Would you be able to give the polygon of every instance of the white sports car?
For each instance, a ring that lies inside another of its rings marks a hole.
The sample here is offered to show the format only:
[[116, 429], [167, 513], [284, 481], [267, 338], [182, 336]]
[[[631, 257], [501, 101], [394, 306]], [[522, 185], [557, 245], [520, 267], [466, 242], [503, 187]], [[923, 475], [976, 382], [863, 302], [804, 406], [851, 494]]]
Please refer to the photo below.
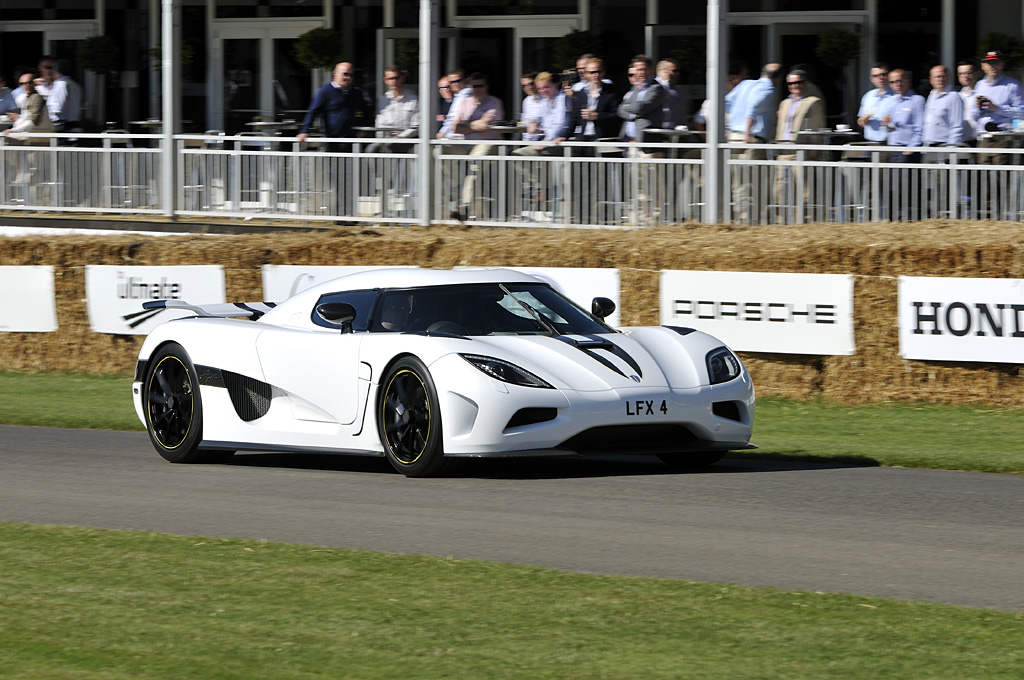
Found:
[[734, 353], [709, 334], [681, 327], [637, 327], [614, 330], [602, 321], [615, 307], [607, 298], [595, 298], [588, 314], [544, 280], [504, 269], [432, 270], [409, 268], [372, 270], [345, 276], [301, 292], [281, 304], [259, 303], [194, 306], [178, 300], [149, 301], [145, 308], [189, 309], [197, 315], [165, 322], [152, 331], [142, 347], [133, 384], [134, 405], [158, 453], [171, 462], [198, 462], [223, 458], [238, 450], [326, 452], [386, 456], [395, 469], [411, 477], [445, 472], [456, 459], [468, 457], [618, 453], [654, 454], [672, 466], [706, 465], [718, 461], [729, 450], [748, 449], [754, 416], [754, 389], [746, 369]]

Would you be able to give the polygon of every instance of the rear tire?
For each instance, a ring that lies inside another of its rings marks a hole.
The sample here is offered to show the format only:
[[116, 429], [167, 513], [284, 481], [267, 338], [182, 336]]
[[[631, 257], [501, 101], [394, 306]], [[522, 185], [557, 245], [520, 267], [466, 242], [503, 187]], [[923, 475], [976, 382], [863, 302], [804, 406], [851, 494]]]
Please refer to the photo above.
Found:
[[415, 357], [409, 356], [398, 360], [383, 377], [377, 407], [378, 411], [377, 424], [380, 440], [389, 463], [399, 472], [410, 477], [425, 477], [438, 474], [451, 468], [451, 459], [444, 457], [440, 408], [436, 390], [426, 366]]
[[198, 448], [202, 438], [202, 409], [198, 378], [192, 362], [184, 348], [174, 342], [160, 348], [150, 361], [144, 384], [143, 403], [145, 411], [147, 430], [153, 446], [162, 457], [173, 463], [195, 463], [225, 460], [234, 452], [228, 451], [208, 451]]
[[656, 454], [660, 460], [671, 468], [676, 469], [696, 469], [710, 466], [720, 461], [726, 455], [726, 451], [699, 451], [695, 452], [686, 452], [662, 454]]

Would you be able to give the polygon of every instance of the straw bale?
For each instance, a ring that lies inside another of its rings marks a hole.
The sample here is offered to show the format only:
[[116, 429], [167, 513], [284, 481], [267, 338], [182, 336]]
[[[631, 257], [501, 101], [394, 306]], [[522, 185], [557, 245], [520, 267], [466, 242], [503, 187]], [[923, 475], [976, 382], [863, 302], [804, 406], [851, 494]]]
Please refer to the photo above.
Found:
[[1024, 229], [1013, 223], [937, 221], [921, 223], [824, 224], [763, 227], [688, 225], [637, 230], [497, 229], [462, 227], [406, 227], [340, 228], [330, 232], [170, 236], [64, 236], [10, 237], [0, 240], [0, 264], [45, 264], [55, 266], [59, 331], [51, 334], [0, 333], [0, 352], [5, 366], [25, 370], [70, 370], [105, 373], [131, 373], [142, 338], [90, 332], [84, 297], [84, 268], [86, 264], [143, 265], [219, 264], [225, 267], [227, 299], [242, 301], [262, 299], [261, 268], [264, 264], [327, 265], [414, 265], [443, 268], [458, 266], [532, 266], [617, 268], [621, 272], [623, 325], [650, 325], [659, 323], [659, 271], [663, 269], [848, 274], [855, 275], [855, 355], [838, 357], [743, 354], [759, 394], [803, 399], [820, 398], [849, 403], [893, 400], [1024, 405], [1024, 376], [1018, 366], [909, 361], [898, 355], [896, 294], [899, 275], [995, 278], [1024, 278]]

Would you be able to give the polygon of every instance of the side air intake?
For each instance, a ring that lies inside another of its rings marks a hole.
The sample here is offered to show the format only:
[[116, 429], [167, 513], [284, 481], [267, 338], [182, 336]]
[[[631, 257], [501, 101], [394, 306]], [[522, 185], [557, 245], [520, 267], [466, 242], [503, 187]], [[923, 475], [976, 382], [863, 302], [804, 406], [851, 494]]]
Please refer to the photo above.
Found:
[[265, 415], [270, 409], [272, 389], [270, 385], [255, 379], [227, 371], [221, 371], [233, 406], [240, 419], [249, 423]]

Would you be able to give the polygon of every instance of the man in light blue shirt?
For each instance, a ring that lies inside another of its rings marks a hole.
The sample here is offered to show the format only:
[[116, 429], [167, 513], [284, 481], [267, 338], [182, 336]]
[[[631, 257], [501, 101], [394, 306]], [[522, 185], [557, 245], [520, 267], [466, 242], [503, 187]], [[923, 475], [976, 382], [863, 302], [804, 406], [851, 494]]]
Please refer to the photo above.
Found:
[[[1011, 137], [986, 134], [1011, 127], [1015, 117], [1020, 117], [1024, 104], [1020, 83], [1002, 73], [1005, 67], [1002, 54], [998, 51], [989, 51], [980, 64], [985, 77], [976, 84], [974, 91], [976, 106], [967, 113], [975, 121], [979, 140], [979, 147], [985, 148], [1004, 147], [1011, 145]], [[1013, 158], [1006, 154], [985, 154], [980, 157], [980, 163], [1003, 165], [1012, 164]]]
[[[742, 81], [733, 91], [732, 104], [730, 108], [728, 142], [736, 144], [765, 144], [775, 132], [775, 120], [777, 108], [775, 93], [781, 74], [782, 65], [775, 63], [764, 64], [760, 79]], [[749, 224], [753, 206], [753, 188], [749, 179], [753, 173], [745, 172], [743, 165], [735, 165], [732, 171], [730, 180], [736, 221]], [[768, 157], [765, 149], [748, 149], [737, 154], [739, 158], [747, 160], [764, 160]]]
[[976, 84], [974, 93], [979, 105], [972, 115], [977, 121], [979, 132], [991, 122], [1001, 127], [1009, 127], [1014, 117], [1020, 115], [1023, 105], [1021, 87], [1019, 82], [1002, 74], [1005, 67], [1001, 52], [991, 50], [982, 61], [982, 67], [985, 77]]
[[932, 89], [925, 103], [924, 117], [923, 144], [930, 146], [954, 146], [962, 143], [964, 129], [963, 122], [964, 106], [963, 99], [951, 88], [949, 71], [945, 65], [938, 65], [929, 70], [929, 79]]
[[[915, 147], [921, 146], [923, 141], [924, 108], [925, 99], [911, 90], [911, 85], [913, 77], [910, 71], [895, 69], [888, 74], [888, 82], [894, 94], [888, 101], [882, 116], [882, 124], [888, 129], [887, 145], [892, 146]], [[891, 154], [889, 162], [915, 162], [920, 153], [905, 151]]]
[[889, 68], [884, 62], [877, 62], [871, 67], [869, 75], [873, 88], [862, 97], [857, 122], [864, 130], [863, 135], [865, 140], [884, 143], [887, 137], [887, 130], [880, 119], [888, 105], [888, 100], [893, 94], [887, 83]]
[[737, 87], [730, 113], [730, 122], [731, 132], [729, 141], [744, 143], [766, 143], [775, 130], [775, 114], [777, 107], [775, 95], [781, 72], [781, 64], [771, 63], [762, 67], [761, 76], [757, 81], [745, 81]]

